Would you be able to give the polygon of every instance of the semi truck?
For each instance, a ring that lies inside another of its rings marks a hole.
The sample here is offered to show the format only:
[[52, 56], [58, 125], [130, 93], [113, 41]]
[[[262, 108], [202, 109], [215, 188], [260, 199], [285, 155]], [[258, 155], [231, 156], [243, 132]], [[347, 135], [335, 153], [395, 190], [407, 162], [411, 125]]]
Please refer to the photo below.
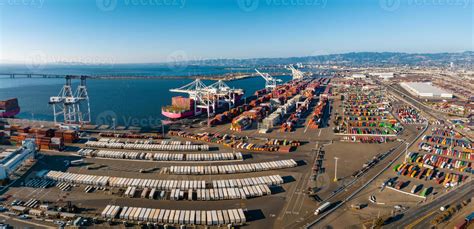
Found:
[[320, 214], [329, 208], [331, 204], [330, 202], [327, 202], [323, 204], [315, 210], [314, 215], [318, 215]]

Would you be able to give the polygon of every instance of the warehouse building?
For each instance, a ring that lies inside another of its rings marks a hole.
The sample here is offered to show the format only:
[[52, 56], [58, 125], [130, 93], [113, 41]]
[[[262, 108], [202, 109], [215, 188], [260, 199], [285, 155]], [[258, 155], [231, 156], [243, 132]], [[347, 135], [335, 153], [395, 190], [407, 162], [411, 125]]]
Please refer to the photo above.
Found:
[[22, 164], [26, 160], [34, 157], [36, 153], [36, 146], [34, 140], [25, 140], [20, 148], [13, 150], [6, 150], [0, 153], [0, 180], [4, 180]]
[[403, 82], [399, 84], [409, 92], [414, 95], [420, 98], [433, 99], [451, 99], [453, 98], [453, 94], [446, 91], [440, 88], [434, 86], [430, 83], [426, 82]]
[[353, 74], [350, 78], [355, 79], [364, 79], [368, 77], [364, 74], [355, 73], [357, 74]]
[[386, 80], [394, 78], [394, 73], [392, 72], [386, 72], [384, 73], [369, 73], [370, 76], [372, 76], [380, 78]]

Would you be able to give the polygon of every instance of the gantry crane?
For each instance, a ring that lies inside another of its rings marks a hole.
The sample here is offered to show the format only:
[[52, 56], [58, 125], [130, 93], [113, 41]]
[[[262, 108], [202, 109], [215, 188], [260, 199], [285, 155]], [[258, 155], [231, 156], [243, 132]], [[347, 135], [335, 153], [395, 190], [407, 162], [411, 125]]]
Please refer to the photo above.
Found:
[[[218, 81], [208, 86], [207, 85], [207, 89], [213, 96], [217, 97], [217, 101], [220, 102], [227, 103], [229, 107], [229, 109], [234, 108], [237, 102], [237, 100], [236, 95], [245, 93], [242, 89], [239, 89], [231, 88], [222, 80], [218, 80]], [[223, 104], [218, 104], [219, 108]]]
[[[196, 79], [196, 80], [190, 83], [178, 88], [174, 89], [170, 89], [171, 92], [185, 93], [189, 95], [189, 98], [193, 99], [194, 103], [194, 114], [198, 115], [202, 113], [202, 108], [207, 110], [208, 117], [215, 112], [215, 100], [214, 96], [211, 96], [210, 92], [207, 87], [200, 79]], [[212, 112], [211, 110], [212, 107]]]
[[277, 82], [281, 82], [281, 79], [277, 79], [273, 78], [270, 74], [266, 73], [262, 73], [256, 69], [255, 70], [265, 81], [265, 88], [271, 90], [272, 90], [277, 87]]
[[[90, 107], [89, 98], [87, 90], [86, 82], [87, 76], [77, 76], [67, 75], [65, 78], [66, 82], [61, 89], [58, 96], [54, 96], [50, 97], [49, 104], [52, 105], [53, 109], [54, 122], [57, 123], [59, 121], [59, 117], [63, 116], [63, 122], [66, 124], [86, 124], [91, 122]], [[72, 79], [77, 79], [78, 77], [81, 81], [74, 94], [72, 87]]]
[[289, 65], [287, 69], [290, 70], [291, 70], [293, 78], [292, 78], [293, 80], [298, 79], [303, 79], [304, 77], [304, 73], [302, 71], [295, 69], [293, 65]]
[[196, 79], [196, 80], [190, 83], [178, 88], [169, 90], [172, 92], [185, 93], [189, 95], [189, 98], [193, 99], [194, 103], [194, 114], [198, 115], [202, 113], [204, 108], [207, 112], [208, 117], [209, 117], [216, 112], [217, 107], [221, 107], [223, 102], [229, 104], [229, 109], [233, 108], [236, 104], [238, 99], [241, 98], [236, 95], [243, 95], [243, 89], [235, 89], [231, 88], [221, 80], [218, 81], [208, 86], [205, 85], [200, 79]]

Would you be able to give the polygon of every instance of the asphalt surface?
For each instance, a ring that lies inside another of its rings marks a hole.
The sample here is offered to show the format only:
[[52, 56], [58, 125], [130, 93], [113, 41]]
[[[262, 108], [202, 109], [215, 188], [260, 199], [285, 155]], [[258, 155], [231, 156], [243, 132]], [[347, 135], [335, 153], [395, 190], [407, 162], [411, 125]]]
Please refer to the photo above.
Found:
[[431, 216], [431, 212], [436, 211], [443, 206], [459, 203], [466, 199], [474, 197], [474, 182], [472, 179], [469, 182], [443, 195], [428, 203], [417, 208], [411, 209], [404, 213], [403, 221], [402, 219], [389, 226], [399, 228], [404, 228], [408, 227], [413, 228], [429, 228], [431, 217], [424, 217], [427, 216]]
[[[333, 207], [328, 211], [319, 216], [316, 216], [312, 214], [308, 216], [305, 222], [312, 222], [308, 224], [299, 225], [296, 227], [302, 227], [311, 228], [315, 226], [330, 214], [334, 212], [346, 202], [348, 201], [367, 186], [388, 168], [389, 168], [392, 163], [401, 156], [404, 155], [405, 149], [405, 144], [401, 143], [392, 153], [383, 160], [379, 162], [376, 166], [371, 169], [365, 174], [357, 179], [355, 179], [353, 183], [349, 184], [345, 187], [341, 188], [334, 196], [323, 201], [329, 201], [333, 203]], [[408, 141], [412, 144], [415, 143], [418, 139], [424, 132], [424, 131], [413, 137]]]
[[[350, 186], [341, 189], [331, 198], [325, 201], [329, 200], [335, 205], [327, 212], [319, 216], [310, 215], [305, 218], [304, 222], [312, 222], [308, 225], [295, 225], [296, 227], [300, 227], [304, 226], [308, 228], [315, 226], [326, 217], [337, 210], [337, 209], [363, 189], [373, 180], [368, 178], [374, 176], [373, 179], [386, 170], [389, 166], [380, 170], [380, 165], [390, 160], [390, 163], [400, 156], [403, 155], [404, 147], [398, 147], [396, 152], [391, 154], [362, 177], [370, 180], [368, 182], [362, 185], [358, 181], [353, 183], [359, 183], [359, 185], [350, 184]], [[444, 205], [445, 204], [455, 202], [467, 197], [466, 195], [473, 195], [473, 183], [470, 182], [461, 187], [451, 191], [445, 196], [441, 198], [439, 197], [433, 201], [419, 208], [414, 208], [404, 216], [402, 221], [403, 225], [393, 225], [397, 228], [403, 228], [423, 216], [427, 212]], [[430, 116], [444, 121], [444, 115], [436, 113], [427, 112], [427, 107], [409, 95], [391, 86], [386, 87], [390, 89], [396, 94], [403, 94], [403, 100], [407, 101]], [[412, 144], [417, 141], [420, 136], [426, 131], [428, 127], [414, 139], [410, 139]], [[424, 223], [418, 224], [422, 227], [427, 225], [425, 221]], [[428, 111], [434, 111], [430, 107]], [[397, 155], [395, 159], [393, 155]]]

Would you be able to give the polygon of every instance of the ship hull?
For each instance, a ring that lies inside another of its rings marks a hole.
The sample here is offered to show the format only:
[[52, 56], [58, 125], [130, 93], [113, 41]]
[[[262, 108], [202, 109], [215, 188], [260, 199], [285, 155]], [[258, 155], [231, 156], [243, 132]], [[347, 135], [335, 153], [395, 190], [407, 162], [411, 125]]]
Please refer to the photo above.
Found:
[[162, 115], [163, 115], [168, 118], [173, 119], [177, 119], [189, 117], [194, 116], [194, 111], [192, 110], [185, 111], [183, 112], [175, 113], [162, 110]]
[[10, 118], [15, 116], [20, 112], [20, 108], [15, 108], [17, 109], [14, 109], [6, 111], [0, 112], [0, 118]]

